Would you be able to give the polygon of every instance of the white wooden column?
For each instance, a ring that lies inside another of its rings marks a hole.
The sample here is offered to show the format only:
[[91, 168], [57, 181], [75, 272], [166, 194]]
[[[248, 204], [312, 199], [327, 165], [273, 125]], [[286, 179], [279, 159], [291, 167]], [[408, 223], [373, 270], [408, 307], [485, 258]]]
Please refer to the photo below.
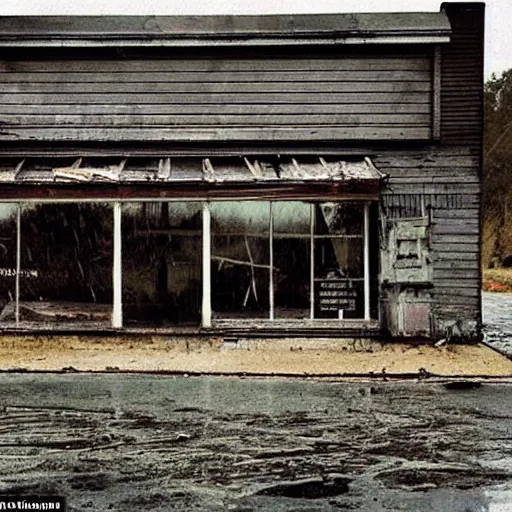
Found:
[[211, 214], [209, 202], [204, 202], [203, 205], [202, 217], [203, 221], [202, 238], [202, 319], [201, 323], [203, 328], [207, 328], [211, 327], [212, 323], [211, 296]]
[[369, 203], [367, 200], [364, 205], [364, 245], [363, 249], [364, 267], [364, 320], [370, 320], [370, 280], [369, 247]]
[[312, 202], [310, 205], [310, 319], [314, 319], [315, 297], [314, 293], [315, 275], [314, 240], [315, 216], [315, 206]]
[[269, 264], [270, 268], [269, 281], [269, 317], [270, 321], [274, 321], [274, 284], [273, 271], [274, 263], [273, 240], [273, 204], [270, 200], [269, 205]]
[[21, 213], [22, 207], [20, 203], [17, 204], [17, 218], [16, 224], [17, 228], [16, 239], [16, 265], [15, 288], [15, 323], [17, 329], [19, 326], [19, 309], [20, 287], [21, 258]]
[[122, 248], [121, 225], [121, 218], [122, 206], [120, 202], [115, 202], [113, 206], [113, 291], [113, 300], [112, 323], [112, 328], [121, 328], [123, 324], [122, 299]]

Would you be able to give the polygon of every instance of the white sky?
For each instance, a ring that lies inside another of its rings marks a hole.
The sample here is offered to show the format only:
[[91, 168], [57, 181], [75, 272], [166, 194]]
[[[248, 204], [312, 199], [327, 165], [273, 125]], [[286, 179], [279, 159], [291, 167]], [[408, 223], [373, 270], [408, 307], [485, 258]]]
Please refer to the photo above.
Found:
[[[135, 15], [220, 14], [270, 14], [359, 12], [440, 11], [441, 0], [313, 0], [156, 0], [0, 0], [0, 15], [100, 15], [131, 14]], [[502, 71], [512, 68], [512, 0], [486, 0], [486, 34], [485, 75], [487, 79], [493, 71], [499, 75]]]

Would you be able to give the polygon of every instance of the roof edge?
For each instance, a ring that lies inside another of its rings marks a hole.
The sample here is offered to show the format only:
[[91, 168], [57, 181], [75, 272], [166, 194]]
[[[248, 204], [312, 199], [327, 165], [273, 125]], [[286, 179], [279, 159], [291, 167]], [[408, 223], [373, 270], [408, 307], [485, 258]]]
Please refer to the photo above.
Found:
[[8, 47], [149, 46], [175, 46], [315, 44], [383, 44], [439, 43], [449, 42], [451, 27], [447, 16], [442, 12], [423, 13], [384, 13], [293, 15], [227, 16], [76, 16], [0, 17], [0, 46]]

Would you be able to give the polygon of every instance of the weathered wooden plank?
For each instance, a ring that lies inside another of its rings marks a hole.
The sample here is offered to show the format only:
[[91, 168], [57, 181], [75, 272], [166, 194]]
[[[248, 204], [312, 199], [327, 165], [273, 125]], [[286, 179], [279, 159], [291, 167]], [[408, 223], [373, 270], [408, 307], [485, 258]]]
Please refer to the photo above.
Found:
[[480, 214], [480, 209], [476, 208], [465, 208], [455, 209], [449, 210], [436, 208], [434, 212], [435, 219], [438, 223], [445, 220], [459, 219], [463, 220], [464, 219], [473, 221], [478, 222]]
[[342, 57], [334, 59], [320, 58], [279, 58], [261, 59], [253, 58], [237, 59], [233, 58], [215, 59], [130, 59], [108, 60], [42, 60], [0, 61], [0, 73], [55, 72], [96, 72], [103, 70], [110, 72], [166, 72], [170, 70], [181, 71], [200, 71], [204, 72], [217, 71], [286, 71], [357, 70], [419, 70], [428, 71], [431, 67], [430, 59], [423, 57], [375, 57], [370, 55], [363, 58], [352, 58]]
[[155, 202], [167, 199], [183, 201], [187, 198], [191, 200], [221, 200], [225, 199], [272, 200], [309, 201], [313, 195], [337, 201], [341, 198], [345, 200], [372, 200], [378, 193], [378, 185], [370, 186], [365, 183], [317, 182], [311, 183], [300, 181], [294, 182], [261, 184], [248, 181], [241, 184], [231, 184], [227, 182], [221, 187], [214, 187], [210, 184], [202, 182], [186, 182], [178, 186], [155, 186], [155, 183], [95, 183], [83, 185], [69, 184], [46, 184], [26, 183], [22, 186], [0, 185], [0, 196], [4, 202], [21, 202], [34, 200], [40, 202], [53, 202], [57, 199], [69, 201], [81, 201], [87, 197], [89, 201], [154, 199]]
[[[448, 305], [459, 305], [464, 308], [461, 312], [467, 309], [475, 309], [477, 310], [480, 300], [478, 296], [465, 296], [460, 294], [458, 295], [440, 295], [436, 297], [438, 305], [442, 307]], [[445, 316], [453, 321], [454, 321], [458, 318], [454, 314], [450, 314]]]
[[144, 105], [143, 110], [138, 104], [118, 105], [92, 105], [42, 104], [2, 105], [1, 114], [18, 115], [114, 115], [154, 115], [158, 116], [182, 114], [225, 114], [229, 115], [238, 114], [338, 114], [428, 114], [430, 109], [429, 104], [355, 104], [308, 104], [306, 113], [303, 105], [287, 103], [270, 105], [262, 104], [200, 104]]
[[[476, 208], [480, 205], [478, 195], [471, 192], [468, 194], [461, 194], [452, 189], [453, 185], [440, 184], [438, 188], [442, 187], [451, 190], [451, 193], [438, 194], [423, 194], [421, 190], [412, 194], [416, 209], [421, 209], [422, 199], [423, 197], [423, 204], [427, 207], [433, 208], [432, 215], [440, 208], [444, 209], [448, 207], [454, 208]], [[381, 196], [383, 205], [388, 208], [403, 208], [407, 197], [412, 193], [391, 193], [390, 188], [383, 188]]]
[[168, 104], [209, 104], [237, 104], [258, 103], [269, 104], [280, 103], [307, 104], [311, 103], [348, 104], [398, 104], [402, 103], [419, 104], [425, 103], [429, 104], [430, 98], [428, 94], [411, 92], [405, 93], [355, 93], [317, 93], [314, 88], [301, 93], [290, 93], [285, 91], [277, 93], [267, 92], [249, 93], [163, 93], [156, 95], [135, 93], [131, 94], [127, 93], [73, 94], [0, 94], [0, 104], [83, 104], [125, 104], [151, 105]]
[[429, 153], [421, 155], [413, 154], [400, 153], [396, 155], [389, 154], [384, 156], [380, 155], [374, 158], [374, 162], [383, 168], [395, 169], [404, 173], [409, 172], [414, 169], [421, 170], [426, 170], [439, 168], [442, 169], [473, 168], [478, 167], [479, 163], [478, 155], [474, 155], [469, 153], [453, 154], [448, 152], [444, 154], [434, 153]]
[[[339, 81], [316, 81], [306, 84], [300, 81], [286, 81], [264, 82], [259, 81], [257, 77], [251, 82], [244, 82], [180, 83], [151, 81], [150, 77], [144, 81], [117, 81], [116, 76], [112, 76], [110, 81], [79, 82], [71, 80], [60, 82], [39, 82], [35, 80], [23, 82], [4, 83], [0, 82], [0, 91], [4, 94], [47, 93], [59, 94], [80, 93], [178, 93], [194, 93], [217, 92], [232, 93], [255, 92], [301, 92], [313, 89], [317, 92], [341, 92], [356, 93], [354, 83]], [[357, 92], [391, 92], [398, 93], [411, 92], [429, 94], [431, 88], [429, 82], [379, 82], [358, 82], [357, 87]]]
[[[397, 176], [391, 173], [386, 173], [390, 175], [389, 182], [391, 186], [396, 185], [403, 185], [407, 184], [414, 185], [428, 184], [445, 183], [451, 183], [455, 184], [460, 182], [462, 177], [467, 185], [469, 183], [479, 184], [480, 180], [475, 176], [476, 172], [474, 169], [473, 172], [461, 173], [454, 175], [447, 172], [445, 174], [427, 175], [426, 172], [424, 176]], [[380, 168], [381, 172], [382, 168]]]
[[440, 243], [436, 241], [433, 243], [431, 243], [431, 248], [434, 253], [441, 252], [447, 247], [448, 247], [452, 253], [474, 253], [478, 254], [479, 250], [479, 243], [476, 241], [472, 243], [454, 243], [451, 240], [448, 245], [445, 243]]
[[409, 160], [428, 163], [429, 162], [435, 164], [438, 159], [442, 159], [450, 157], [469, 156], [478, 157], [478, 152], [473, 148], [469, 148], [463, 145], [453, 146], [445, 146], [431, 145], [426, 147], [418, 148], [402, 149], [396, 148], [380, 151], [376, 154], [375, 158], [383, 159], [385, 161], [395, 161], [399, 166], [400, 159], [405, 158], [408, 162]]
[[0, 141], [13, 140], [18, 141], [27, 140], [62, 141], [67, 140], [100, 141], [189, 141], [279, 140], [297, 141], [306, 140], [360, 140], [369, 139], [373, 140], [384, 139], [404, 140], [408, 139], [415, 140], [428, 139], [430, 134], [429, 128], [415, 127], [359, 127], [315, 126], [310, 127], [296, 126], [271, 127], [267, 126], [247, 128], [242, 126], [215, 128], [169, 128], [165, 127], [140, 129], [140, 127], [126, 128], [60, 128], [56, 126], [45, 128], [21, 127], [0, 128]]
[[432, 243], [433, 245], [437, 244], [441, 246], [451, 246], [452, 244], [456, 244], [479, 243], [479, 234], [471, 234], [467, 233], [463, 234], [446, 234], [432, 233]]
[[436, 283], [435, 288], [435, 297], [439, 300], [441, 297], [449, 299], [449, 297], [460, 298], [474, 298], [479, 297], [481, 291], [478, 286], [465, 288], [466, 287], [459, 287], [455, 289], [448, 287], [444, 287]]
[[434, 284], [442, 281], [445, 279], [473, 279], [478, 280], [480, 277], [478, 269], [474, 268], [474, 269], [469, 268], [459, 269], [438, 269], [434, 268]]
[[449, 250], [441, 251], [437, 250], [434, 255], [434, 259], [439, 262], [440, 261], [462, 261], [479, 262], [479, 251], [453, 251]]
[[476, 320], [476, 319], [480, 318], [481, 314], [479, 303], [473, 299], [470, 304], [461, 303], [457, 304], [442, 304], [436, 305], [433, 309], [433, 311], [437, 320], [453, 324], [458, 318], [468, 318]]
[[436, 280], [435, 285], [436, 290], [441, 288], [448, 289], [452, 289], [456, 294], [458, 289], [464, 288], [464, 289], [468, 288], [475, 289], [479, 290], [480, 289], [478, 280], [473, 278], [469, 279], [462, 279], [464, 278], [456, 279], [451, 279], [448, 278], [440, 280]]
[[438, 270], [445, 269], [443, 270], [451, 269], [455, 270], [474, 269], [479, 269], [479, 262], [475, 260], [471, 261], [457, 260], [439, 260], [435, 259], [433, 262], [434, 269]]
[[470, 166], [438, 167], [404, 167], [400, 168], [381, 166], [374, 159], [374, 165], [392, 176], [394, 180], [419, 179], [432, 179], [445, 177], [448, 175], [459, 178], [462, 177], [472, 177], [477, 174], [479, 168]]
[[456, 184], [445, 184], [441, 183], [435, 184], [422, 184], [418, 183], [416, 184], [394, 184], [389, 186], [389, 188], [384, 190], [383, 194], [387, 193], [394, 194], [421, 194], [444, 195], [463, 194], [468, 195], [479, 194], [480, 188], [478, 184], [468, 184], [464, 183]]
[[228, 82], [283, 82], [287, 81], [302, 82], [328, 81], [345, 82], [376, 82], [423, 81], [428, 82], [430, 78], [430, 71], [415, 70], [411, 71], [394, 70], [384, 71], [365, 69], [364, 70], [344, 71], [333, 70], [329, 71], [273, 71], [261, 70], [256, 72], [248, 71], [226, 71], [190, 72], [184, 71], [152, 72], [148, 77], [141, 76], [141, 72], [121, 72], [114, 74], [106, 72], [86, 73], [80, 72], [66, 73], [30, 73], [2, 74], [0, 78], [6, 81], [13, 78], [18, 82], [32, 83], [34, 79], [44, 82], [100, 82], [105, 81], [110, 82], [116, 79], [120, 82], [128, 82], [147, 81], [193, 83]]
[[477, 216], [473, 217], [464, 217], [466, 216], [458, 217], [442, 217], [442, 215], [435, 215], [434, 223], [436, 228], [439, 228], [445, 226], [457, 226], [461, 227], [472, 226], [478, 226], [479, 220]]
[[478, 224], [472, 224], [462, 225], [454, 224], [450, 225], [444, 224], [436, 224], [433, 228], [433, 232], [439, 234], [461, 234], [465, 233], [469, 235], [479, 235], [479, 228]]
[[94, 115], [19, 115], [13, 116], [3, 115], [0, 110], [0, 125], [4, 127], [58, 125], [62, 127], [68, 125], [79, 125], [85, 127], [131, 126], [146, 127], [176, 125], [265, 125], [292, 125], [296, 124], [305, 125], [311, 124], [318, 125], [376, 126], [380, 125], [417, 126], [429, 127], [430, 116], [426, 114], [345, 114], [311, 114], [307, 113], [291, 115], [285, 114], [273, 115], [252, 113], [248, 115], [242, 114], [229, 115], [207, 114], [154, 115], [150, 116], [141, 114], [137, 115], [109, 115], [102, 116]]
[[[461, 123], [461, 120], [459, 115], [455, 114], [447, 116], [446, 115], [444, 119], [447, 124], [456, 124]], [[474, 112], [475, 114], [477, 113], [475, 112]]]
[[476, 311], [480, 312], [480, 301], [479, 297], [463, 297], [442, 295], [437, 298], [433, 305], [433, 308], [436, 312], [437, 317], [446, 317], [454, 319], [453, 313], [460, 311]]
[[[131, 156], [150, 157], [160, 158], [164, 154], [177, 157], [196, 156], [200, 154], [206, 156], [268, 155], [268, 147], [260, 145], [254, 146], [250, 144], [232, 142], [200, 149], [194, 146], [185, 145], [166, 147], [164, 152], [160, 147], [144, 144], [131, 144], [123, 148], [123, 153]], [[17, 158], [27, 156], [54, 156], [58, 154], [77, 158], [89, 156], [119, 156], [119, 148], [112, 145], [100, 146], [93, 144], [82, 144], [78, 140], [76, 144], [63, 146], [58, 143], [35, 146], [29, 143], [14, 146], [6, 145], [0, 145], [0, 155], [9, 156]], [[479, 207], [479, 193], [459, 194], [455, 192], [448, 195], [423, 194], [427, 205], [431, 204], [437, 208], [453, 208], [452, 200], [455, 196], [457, 202], [456, 207]], [[314, 145], [301, 146], [301, 154], [314, 156], [323, 155], [340, 155], [340, 147], [336, 145], [316, 141]], [[375, 146], [372, 142], [364, 144], [351, 142], [343, 145], [343, 155], [359, 158], [374, 154]], [[297, 155], [297, 146], [291, 143], [278, 147], [281, 155]], [[387, 201], [397, 195], [383, 189], [382, 197]], [[446, 146], [452, 149], [458, 149], [458, 146]], [[373, 155], [371, 160], [375, 163]]]

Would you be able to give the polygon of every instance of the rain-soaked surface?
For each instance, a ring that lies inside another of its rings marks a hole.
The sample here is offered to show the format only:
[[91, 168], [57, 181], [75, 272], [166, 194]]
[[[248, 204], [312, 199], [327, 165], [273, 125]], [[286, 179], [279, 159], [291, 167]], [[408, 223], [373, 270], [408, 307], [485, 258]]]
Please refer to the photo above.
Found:
[[512, 293], [501, 293], [483, 292], [483, 318], [485, 339], [488, 343], [502, 351], [512, 356]]
[[110, 374], [4, 374], [0, 376], [0, 494], [56, 494], [66, 497], [71, 511], [235, 511], [318, 512], [347, 510], [441, 512], [503, 512], [512, 510], [512, 384], [487, 384], [465, 389], [451, 389], [442, 383], [428, 381], [352, 383], [308, 380], [181, 377]]

